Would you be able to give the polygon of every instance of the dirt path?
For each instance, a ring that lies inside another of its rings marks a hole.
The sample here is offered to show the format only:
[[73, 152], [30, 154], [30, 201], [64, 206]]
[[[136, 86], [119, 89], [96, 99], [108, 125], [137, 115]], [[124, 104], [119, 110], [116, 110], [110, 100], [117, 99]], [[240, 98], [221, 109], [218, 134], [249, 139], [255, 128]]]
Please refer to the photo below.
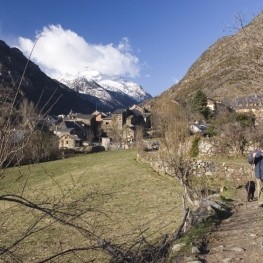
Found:
[[263, 263], [263, 208], [258, 206], [257, 201], [249, 202], [247, 204], [245, 200], [246, 196], [245, 189], [244, 188], [237, 190], [239, 191], [235, 202], [235, 206], [232, 216], [222, 222], [216, 232], [213, 232], [209, 237], [209, 242], [207, 246], [207, 254], [201, 255], [200, 258], [202, 262], [213, 263], [232, 263], [236, 262], [243, 263]]

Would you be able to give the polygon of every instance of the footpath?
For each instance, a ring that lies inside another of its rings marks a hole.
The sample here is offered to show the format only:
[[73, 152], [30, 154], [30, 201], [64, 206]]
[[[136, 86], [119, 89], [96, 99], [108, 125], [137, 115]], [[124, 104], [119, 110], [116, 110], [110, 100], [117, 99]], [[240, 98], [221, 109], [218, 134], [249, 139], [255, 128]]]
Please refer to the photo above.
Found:
[[240, 188], [234, 202], [233, 214], [228, 218], [222, 221], [222, 222], [215, 231], [210, 234], [207, 238], [206, 252], [199, 256], [200, 262], [207, 263], [263, 263], [263, 207], [258, 207], [257, 199], [251, 202], [246, 202], [246, 193], [245, 188]]

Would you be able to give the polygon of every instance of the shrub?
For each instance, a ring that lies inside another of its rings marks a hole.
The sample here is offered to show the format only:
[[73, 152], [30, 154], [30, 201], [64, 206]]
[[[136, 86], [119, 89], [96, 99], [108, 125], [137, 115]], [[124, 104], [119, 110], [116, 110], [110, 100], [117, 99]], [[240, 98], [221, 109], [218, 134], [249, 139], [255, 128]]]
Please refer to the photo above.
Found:
[[197, 157], [199, 153], [199, 149], [198, 147], [200, 139], [201, 139], [200, 136], [194, 136], [193, 141], [192, 139], [192, 144], [190, 150], [190, 156], [193, 157]]

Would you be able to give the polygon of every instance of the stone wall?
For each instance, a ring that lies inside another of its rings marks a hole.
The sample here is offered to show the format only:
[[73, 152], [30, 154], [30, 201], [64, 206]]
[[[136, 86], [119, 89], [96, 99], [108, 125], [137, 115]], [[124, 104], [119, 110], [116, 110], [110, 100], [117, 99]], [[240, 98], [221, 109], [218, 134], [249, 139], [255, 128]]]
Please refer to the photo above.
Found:
[[[206, 138], [202, 137], [199, 142], [198, 146], [199, 152], [199, 157], [212, 156], [226, 155], [230, 156], [234, 156], [236, 155], [236, 151], [235, 150], [230, 148], [226, 149], [222, 149], [222, 146], [220, 146], [220, 143], [218, 139], [216, 140], [212, 138]], [[247, 155], [248, 153], [253, 151], [256, 147], [256, 145], [252, 143], [250, 143], [244, 150], [244, 154]]]
[[[228, 179], [232, 181], [237, 181], [237, 185], [243, 184], [250, 179], [254, 179], [254, 174], [251, 165], [245, 162], [243, 163], [224, 162], [216, 161], [207, 161], [199, 159], [193, 159], [193, 174], [199, 177], [203, 176], [214, 177], [223, 177]], [[158, 151], [154, 151], [152, 152], [142, 152], [137, 154], [137, 158], [138, 160], [148, 164], [157, 172], [161, 174], [169, 174], [169, 171], [163, 162], [158, 156]]]
[[241, 183], [241, 184], [245, 182], [250, 178], [254, 178], [254, 174], [251, 166], [247, 163], [236, 163], [226, 162], [210, 161], [198, 160], [194, 160], [193, 163], [194, 175], [199, 176], [197, 177], [204, 176], [212, 176], [223, 177], [233, 181], [235, 180]]

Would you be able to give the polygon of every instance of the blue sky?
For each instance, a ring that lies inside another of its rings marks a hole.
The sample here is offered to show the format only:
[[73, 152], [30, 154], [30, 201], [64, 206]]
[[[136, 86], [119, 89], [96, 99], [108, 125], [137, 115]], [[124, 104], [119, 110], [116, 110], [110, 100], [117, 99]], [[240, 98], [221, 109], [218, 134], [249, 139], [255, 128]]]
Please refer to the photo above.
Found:
[[105, 74], [123, 76], [141, 84], [145, 90], [154, 96], [158, 95], [169, 88], [184, 76], [189, 68], [203, 52], [219, 38], [231, 33], [229, 27], [233, 26], [236, 14], [242, 14], [247, 23], [263, 9], [263, 0], [74, 0], [23, 0], [0, 0], [0, 38], [10, 45], [19, 47], [27, 56], [30, 52], [37, 36], [41, 35], [33, 51], [32, 60], [39, 65], [42, 70], [53, 77], [57, 77], [61, 74], [74, 73], [82, 67], [90, 67], [98, 70]]

